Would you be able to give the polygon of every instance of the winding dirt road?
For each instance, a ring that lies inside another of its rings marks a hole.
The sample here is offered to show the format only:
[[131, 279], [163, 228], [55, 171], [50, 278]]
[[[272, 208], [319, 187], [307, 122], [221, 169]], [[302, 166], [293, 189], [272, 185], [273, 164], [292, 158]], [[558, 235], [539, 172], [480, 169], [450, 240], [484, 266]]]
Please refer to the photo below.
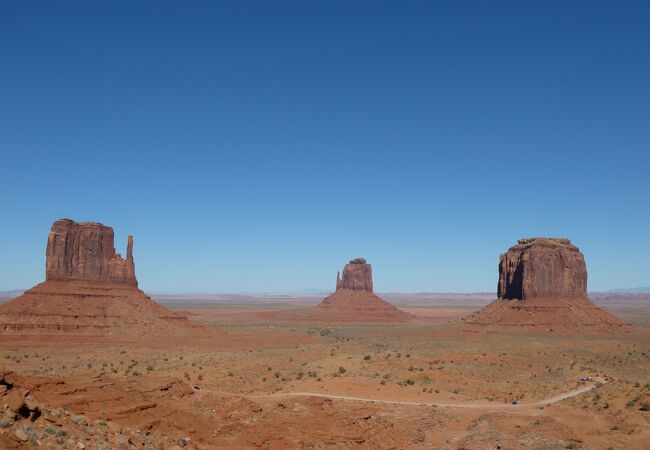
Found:
[[308, 392], [290, 392], [253, 396], [250, 397], [263, 398], [302, 397], [317, 397], [344, 400], [363, 402], [402, 405], [427, 406], [457, 408], [470, 408], [509, 409], [524, 409], [533, 407], [537, 408], [541, 405], [549, 405], [587, 392], [597, 387], [597, 383], [593, 383], [578, 388], [555, 396], [548, 399], [538, 400], [530, 402], [523, 402], [516, 404], [499, 403], [491, 402], [469, 402], [455, 403], [433, 402], [416, 402], [393, 400], [386, 400], [349, 396]]

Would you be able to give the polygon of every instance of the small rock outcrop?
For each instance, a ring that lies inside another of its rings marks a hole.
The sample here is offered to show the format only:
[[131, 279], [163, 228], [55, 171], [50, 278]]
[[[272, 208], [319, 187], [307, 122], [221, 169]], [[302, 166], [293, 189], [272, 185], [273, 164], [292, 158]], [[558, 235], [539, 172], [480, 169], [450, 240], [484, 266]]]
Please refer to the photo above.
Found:
[[343, 269], [343, 277], [340, 276], [340, 272], [337, 273], [336, 290], [343, 289], [347, 289], [370, 292], [373, 292], [372, 272], [372, 268], [370, 264], [367, 264], [365, 258], [357, 258], [350, 261]]
[[137, 286], [133, 256], [133, 236], [128, 237], [126, 260], [122, 259], [121, 255], [115, 251], [114, 242], [114, 233], [112, 228], [99, 223], [89, 222], [78, 222], [68, 219], [62, 219], [54, 222], [49, 233], [46, 251], [46, 280], [64, 281], [69, 280], [115, 283]]
[[504, 254], [500, 255], [499, 268], [498, 298], [507, 299], [552, 298], [587, 298], [587, 271], [584, 257], [577, 247], [571, 244], [570, 240], [561, 238], [538, 238], [520, 239], [517, 245], [513, 246]]
[[578, 332], [583, 331], [591, 332], [610, 331], [625, 328], [625, 325], [612, 315], [593, 304], [587, 297], [587, 271], [584, 256], [568, 239], [538, 237], [519, 240], [517, 245], [511, 247], [499, 260], [499, 279], [497, 289], [498, 299], [464, 319], [467, 331], [494, 331], [505, 330]]

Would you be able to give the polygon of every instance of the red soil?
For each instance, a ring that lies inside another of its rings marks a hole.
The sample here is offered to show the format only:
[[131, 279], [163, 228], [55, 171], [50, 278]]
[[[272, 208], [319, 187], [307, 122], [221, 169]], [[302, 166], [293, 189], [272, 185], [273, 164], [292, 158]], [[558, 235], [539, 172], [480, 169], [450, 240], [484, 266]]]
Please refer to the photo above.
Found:
[[627, 325], [586, 298], [565, 299], [561, 298], [531, 298], [523, 300], [513, 300], [499, 299], [491, 303], [480, 310], [471, 314], [464, 319], [467, 331], [494, 331], [511, 330], [553, 332], [591, 332], [596, 333], [617, 331], [627, 329]]
[[3, 335], [67, 336], [71, 335], [99, 337], [103, 336], [118, 340], [140, 338], [151, 336], [183, 336], [190, 335], [204, 329], [204, 327], [194, 324], [184, 316], [161, 306], [156, 303], [137, 287], [123, 284], [74, 281], [46, 281], [27, 291], [19, 297], [0, 306], [0, 329]]

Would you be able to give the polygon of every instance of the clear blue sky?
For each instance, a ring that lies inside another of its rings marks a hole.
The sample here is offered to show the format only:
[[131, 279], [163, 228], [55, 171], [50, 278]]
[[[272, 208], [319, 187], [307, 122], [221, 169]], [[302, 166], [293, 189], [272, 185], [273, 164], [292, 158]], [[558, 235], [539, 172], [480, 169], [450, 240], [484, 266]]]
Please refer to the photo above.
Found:
[[498, 255], [523, 236], [569, 236], [586, 254], [592, 290], [650, 285], [650, 3], [639, 1], [386, 2], [330, 1], [212, 1], [0, 2], [0, 290], [30, 286], [44, 279], [45, 243], [51, 221], [63, 217], [101, 222], [115, 227], [118, 251], [124, 252], [127, 234], [134, 234], [137, 275], [144, 290], [184, 292], [289, 291], [310, 288], [334, 288], [336, 272], [351, 258], [365, 256], [373, 265], [377, 291], [492, 291], [496, 288]]

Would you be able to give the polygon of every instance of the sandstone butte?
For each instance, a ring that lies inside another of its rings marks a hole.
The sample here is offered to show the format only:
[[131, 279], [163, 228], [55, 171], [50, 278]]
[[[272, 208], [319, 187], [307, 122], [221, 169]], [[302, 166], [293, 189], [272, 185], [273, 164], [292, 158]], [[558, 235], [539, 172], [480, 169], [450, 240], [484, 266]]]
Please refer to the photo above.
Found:
[[464, 319], [467, 331], [497, 331], [506, 329], [528, 331], [591, 332], [611, 331], [627, 328], [622, 322], [590, 301], [587, 295], [587, 271], [584, 257], [580, 250], [567, 239], [538, 237], [519, 240], [517, 245], [511, 247], [499, 260], [499, 277], [497, 289], [498, 299]]
[[54, 336], [61, 335], [107, 337], [125, 339], [155, 336], [171, 336], [192, 335], [204, 328], [191, 323], [186, 317], [160, 306], [138, 288], [133, 255], [133, 238], [129, 235], [125, 260], [115, 251], [113, 229], [98, 223], [88, 222], [78, 223], [67, 218], [55, 221], [48, 236], [46, 252], [46, 280], [12, 301], [0, 306], [0, 335], [13, 335]]
[[363, 258], [352, 259], [344, 268], [342, 274], [337, 272], [336, 291], [324, 299], [318, 307], [318, 320], [330, 320], [334, 322], [389, 322], [406, 322], [412, 319], [412, 315], [402, 311], [373, 293], [372, 266]]

